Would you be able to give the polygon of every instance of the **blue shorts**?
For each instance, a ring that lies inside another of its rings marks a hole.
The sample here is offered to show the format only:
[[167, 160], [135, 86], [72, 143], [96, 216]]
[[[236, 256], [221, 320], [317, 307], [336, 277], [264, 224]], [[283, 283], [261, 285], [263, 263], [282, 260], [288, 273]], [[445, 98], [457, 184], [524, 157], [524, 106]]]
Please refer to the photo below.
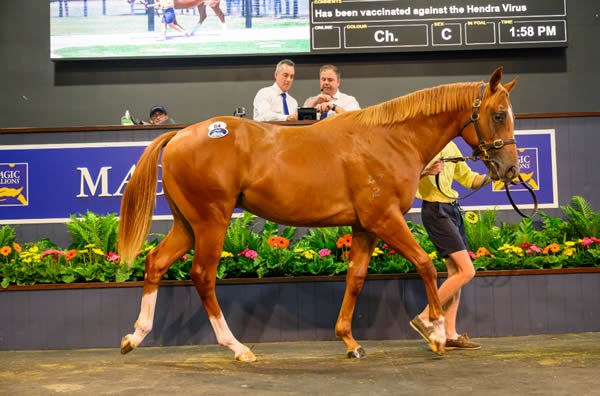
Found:
[[445, 258], [451, 254], [463, 250], [468, 250], [468, 246], [462, 213], [458, 204], [433, 202], [423, 201], [421, 216], [423, 224], [436, 248], [440, 257]]
[[163, 15], [162, 20], [163, 23], [168, 24], [174, 23], [175, 19], [175, 13], [174, 8], [168, 8], [163, 11]]

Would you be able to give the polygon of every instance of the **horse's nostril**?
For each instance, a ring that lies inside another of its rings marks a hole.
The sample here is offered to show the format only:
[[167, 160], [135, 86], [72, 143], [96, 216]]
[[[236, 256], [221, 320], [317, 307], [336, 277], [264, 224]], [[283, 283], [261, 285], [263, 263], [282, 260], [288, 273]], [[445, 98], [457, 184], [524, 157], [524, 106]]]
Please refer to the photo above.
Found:
[[512, 166], [508, 169], [507, 173], [507, 177], [511, 179], [517, 176], [518, 172], [516, 167], [514, 166]]

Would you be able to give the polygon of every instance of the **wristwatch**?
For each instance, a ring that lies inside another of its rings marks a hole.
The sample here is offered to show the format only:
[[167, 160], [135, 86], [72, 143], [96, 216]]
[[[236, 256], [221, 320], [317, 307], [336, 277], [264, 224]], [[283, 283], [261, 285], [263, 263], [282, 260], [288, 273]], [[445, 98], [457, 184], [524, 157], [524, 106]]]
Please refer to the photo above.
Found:
[[331, 111], [335, 111], [335, 110], [337, 106], [335, 103], [334, 103], [331, 109]]

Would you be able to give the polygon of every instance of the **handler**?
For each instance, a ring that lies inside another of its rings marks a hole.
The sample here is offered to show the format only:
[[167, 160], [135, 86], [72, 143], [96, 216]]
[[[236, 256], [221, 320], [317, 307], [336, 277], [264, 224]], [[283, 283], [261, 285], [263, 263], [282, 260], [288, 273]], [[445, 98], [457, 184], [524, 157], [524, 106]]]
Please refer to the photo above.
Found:
[[[456, 162], [443, 162], [441, 158], [463, 157], [456, 144], [451, 141], [425, 168], [421, 174], [422, 178], [419, 183], [416, 196], [423, 201], [421, 215], [423, 224], [427, 231], [439, 254], [445, 261], [447, 267], [448, 277], [443, 283], [438, 290], [439, 299], [444, 309], [446, 338], [446, 349], [480, 349], [480, 344], [470, 340], [466, 333], [458, 334], [456, 330], [456, 318], [460, 300], [461, 288], [471, 280], [475, 274], [474, 266], [468, 253], [468, 247], [462, 212], [456, 200], [458, 193], [452, 189], [452, 183], [454, 179], [467, 188], [476, 189], [491, 182], [491, 179], [472, 171], [464, 161]], [[410, 324], [428, 343], [433, 327], [428, 320], [429, 314], [429, 305], [424, 311], [413, 319]], [[439, 190], [436, 184], [435, 175], [439, 173]]]

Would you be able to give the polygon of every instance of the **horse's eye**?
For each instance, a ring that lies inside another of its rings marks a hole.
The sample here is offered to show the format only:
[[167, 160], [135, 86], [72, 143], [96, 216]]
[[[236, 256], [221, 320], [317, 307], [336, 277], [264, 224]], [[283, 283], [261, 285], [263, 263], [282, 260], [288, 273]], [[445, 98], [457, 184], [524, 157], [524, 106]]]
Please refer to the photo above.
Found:
[[505, 120], [506, 114], [504, 112], [494, 113], [494, 120], [500, 122]]

